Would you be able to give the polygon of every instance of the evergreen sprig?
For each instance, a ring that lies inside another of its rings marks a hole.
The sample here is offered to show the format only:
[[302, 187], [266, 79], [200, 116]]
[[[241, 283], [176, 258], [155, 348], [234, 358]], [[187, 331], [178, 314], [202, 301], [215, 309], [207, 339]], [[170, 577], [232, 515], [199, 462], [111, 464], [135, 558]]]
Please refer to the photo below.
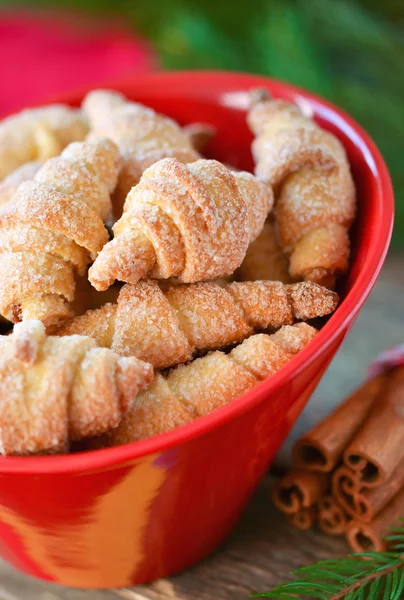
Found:
[[292, 581], [278, 586], [267, 592], [253, 595], [253, 597], [262, 597], [292, 600], [302, 597], [307, 598], [316, 598], [320, 600], [401, 600], [404, 596], [404, 519], [401, 519], [403, 525], [391, 528], [391, 534], [386, 538], [390, 543], [392, 549], [388, 552], [365, 552], [351, 554], [344, 558], [331, 560], [324, 560], [292, 572], [297, 577]]

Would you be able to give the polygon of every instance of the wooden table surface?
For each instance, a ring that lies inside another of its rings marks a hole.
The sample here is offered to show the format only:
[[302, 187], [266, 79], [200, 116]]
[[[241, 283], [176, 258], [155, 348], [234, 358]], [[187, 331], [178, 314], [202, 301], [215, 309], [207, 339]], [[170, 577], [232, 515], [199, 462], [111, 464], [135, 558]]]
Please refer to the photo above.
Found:
[[[268, 590], [272, 586], [286, 580], [291, 570], [320, 559], [342, 555], [348, 550], [344, 539], [327, 537], [319, 531], [301, 532], [290, 527], [272, 506], [268, 498], [273, 479], [266, 477], [242, 520], [226, 544], [213, 555], [195, 567], [172, 578], [161, 580], [151, 585], [118, 590], [102, 591], [86, 591], [63, 588], [31, 579], [21, 575], [4, 563], [0, 563], [0, 600], [204, 600], [239, 600], [247, 598], [250, 593]], [[380, 278], [371, 296], [340, 351], [292, 433], [292, 440], [313, 421], [315, 414], [317, 419], [330, 410], [331, 406], [361, 380], [369, 360], [382, 350], [393, 344], [404, 343], [404, 302], [404, 255], [391, 254]], [[290, 441], [279, 455], [280, 462], [287, 463]]]

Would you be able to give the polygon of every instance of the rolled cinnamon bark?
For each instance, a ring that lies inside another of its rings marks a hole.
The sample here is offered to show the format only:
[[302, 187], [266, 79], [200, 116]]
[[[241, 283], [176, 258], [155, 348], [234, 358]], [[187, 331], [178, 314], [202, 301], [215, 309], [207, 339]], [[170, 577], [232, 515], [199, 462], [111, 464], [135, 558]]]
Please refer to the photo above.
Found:
[[340, 461], [344, 451], [362, 425], [378, 395], [381, 391], [386, 380], [385, 376], [379, 376], [367, 382], [350, 395], [345, 401], [324, 420], [317, 425], [296, 442], [293, 449], [294, 462], [298, 468], [319, 472], [331, 472]]
[[385, 551], [387, 547], [387, 543], [384, 538], [389, 532], [391, 527], [395, 525], [397, 520], [404, 515], [404, 489], [403, 487], [371, 523], [363, 523], [359, 521], [353, 521], [349, 524], [346, 534], [347, 540], [354, 552], [375, 551]]
[[394, 370], [390, 375], [385, 392], [381, 393], [357, 435], [344, 453], [344, 463], [354, 471], [358, 479], [364, 487], [374, 487], [384, 484], [392, 475], [394, 471], [404, 460], [404, 366]]
[[318, 522], [321, 529], [326, 533], [330, 535], [340, 535], [346, 532], [348, 521], [348, 517], [342, 508], [332, 496], [327, 496], [319, 500], [318, 505]]
[[292, 514], [296, 513], [302, 509], [307, 508], [313, 505], [328, 492], [330, 485], [330, 477], [324, 474], [300, 471], [301, 470], [293, 470], [285, 475], [274, 488], [272, 495], [273, 501], [280, 510], [287, 514]]
[[[404, 462], [397, 467], [397, 468], [390, 477], [383, 485], [372, 488], [362, 488], [354, 473], [343, 466], [334, 473], [332, 486], [333, 494], [344, 509], [353, 519], [368, 523], [372, 521], [376, 516], [400, 490], [404, 485]], [[404, 506], [403, 508], [403, 517], [404, 515]]]
[[332, 477], [332, 494], [338, 503], [348, 515], [353, 516], [355, 513], [355, 496], [361, 493], [362, 487], [355, 473], [344, 465], [335, 470]]
[[317, 518], [317, 510], [316, 506], [311, 506], [307, 508], [303, 508], [297, 512], [292, 514], [288, 514], [287, 517], [288, 522], [293, 526], [298, 529], [306, 531], [312, 528]]

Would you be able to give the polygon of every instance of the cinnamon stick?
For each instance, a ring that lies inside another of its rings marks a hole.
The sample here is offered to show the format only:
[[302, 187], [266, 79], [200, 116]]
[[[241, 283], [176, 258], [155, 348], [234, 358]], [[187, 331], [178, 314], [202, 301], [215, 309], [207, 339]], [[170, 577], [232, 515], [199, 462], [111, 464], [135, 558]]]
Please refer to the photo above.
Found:
[[364, 384], [355, 391], [323, 421], [297, 441], [293, 449], [293, 458], [297, 467], [316, 472], [331, 472], [341, 460], [344, 451], [360, 428], [367, 416], [374, 402], [385, 384], [386, 376], [378, 376]]
[[404, 367], [399, 367], [392, 372], [388, 381], [386, 390], [380, 394], [369, 415], [354, 440], [344, 452], [344, 463], [355, 472], [363, 487], [372, 487], [384, 484], [392, 475], [394, 471], [404, 460]]
[[272, 495], [273, 501], [280, 510], [287, 514], [294, 514], [304, 508], [308, 508], [313, 505], [328, 492], [330, 485], [330, 477], [324, 474], [300, 471], [301, 470], [293, 470], [284, 476], [275, 487]]
[[315, 505], [314, 505], [307, 508], [303, 508], [295, 513], [287, 515], [287, 519], [290, 524], [295, 527], [301, 530], [305, 531], [311, 529], [316, 521], [317, 517], [317, 510]]
[[[334, 473], [332, 483], [332, 488], [334, 496], [344, 509], [353, 519], [365, 522], [371, 522], [376, 516], [389, 502], [398, 492], [404, 485], [404, 462], [401, 463], [393, 473], [389, 479], [382, 485], [374, 488], [362, 488], [360, 483], [353, 472], [345, 467], [341, 467]], [[404, 515], [404, 506], [403, 508], [403, 517]]]
[[342, 508], [332, 496], [327, 496], [318, 501], [318, 522], [321, 529], [326, 533], [330, 535], [340, 535], [346, 532], [348, 524], [348, 517]]
[[362, 487], [355, 473], [344, 465], [343, 465], [334, 471], [332, 478], [332, 494], [338, 503], [348, 515], [353, 516], [355, 513], [355, 505], [354, 496], [361, 493]]
[[396, 524], [397, 519], [404, 516], [404, 488], [401, 489], [388, 504], [371, 523], [363, 523], [359, 521], [352, 521], [348, 527], [346, 534], [347, 540], [354, 552], [381, 551], [385, 551], [387, 547], [387, 543], [384, 538], [389, 532], [391, 527]]

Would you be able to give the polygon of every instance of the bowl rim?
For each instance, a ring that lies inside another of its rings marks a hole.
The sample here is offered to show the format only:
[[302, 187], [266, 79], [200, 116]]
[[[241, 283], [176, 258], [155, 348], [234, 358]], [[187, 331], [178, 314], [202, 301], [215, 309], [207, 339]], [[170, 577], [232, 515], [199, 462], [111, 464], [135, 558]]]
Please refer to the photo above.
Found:
[[[288, 83], [264, 76], [237, 72], [193, 70], [183, 71], [153, 72], [125, 78], [99, 86], [105, 90], [135, 85], [140, 88], [169, 80], [178, 94], [181, 88], [189, 93], [191, 82], [211, 86], [216, 83], [226, 84], [227, 92], [246, 91], [253, 87], [262, 86], [269, 88], [275, 97], [286, 96], [297, 101], [308, 101], [315, 111], [319, 108], [324, 117], [354, 142], [373, 173], [379, 201], [379, 217], [361, 270], [344, 299], [313, 341], [277, 373], [259, 384], [250, 391], [222, 407], [183, 426], [151, 438], [113, 447], [64, 455], [42, 456], [0, 457], [0, 473], [58, 474], [67, 473], [79, 473], [112, 467], [172, 448], [201, 436], [252, 408], [270, 394], [284, 385], [321, 355], [351, 325], [368, 296], [380, 272], [389, 247], [394, 221], [394, 198], [391, 180], [385, 161], [372, 139], [352, 117], [331, 103], [308, 91]], [[52, 98], [50, 102], [68, 102], [70, 98], [82, 96], [96, 85], [77, 89]], [[154, 95], [152, 86], [149, 94]]]

